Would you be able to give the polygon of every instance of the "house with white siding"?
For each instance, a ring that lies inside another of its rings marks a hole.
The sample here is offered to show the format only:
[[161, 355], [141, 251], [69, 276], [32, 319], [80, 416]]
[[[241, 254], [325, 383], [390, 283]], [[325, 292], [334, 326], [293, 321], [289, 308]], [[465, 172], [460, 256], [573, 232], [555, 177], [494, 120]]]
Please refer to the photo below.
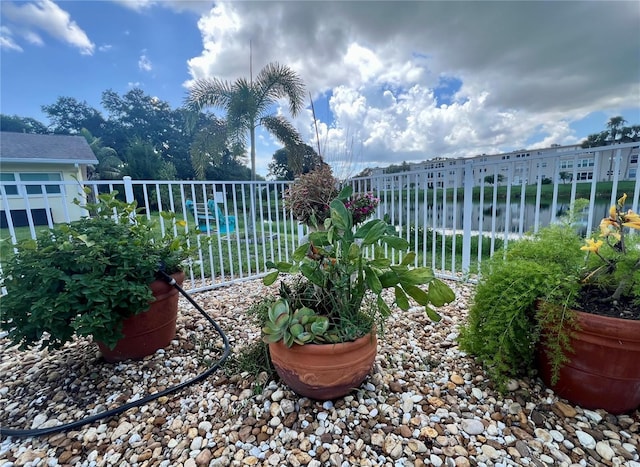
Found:
[[28, 225], [28, 215], [32, 217], [35, 225], [46, 225], [49, 219], [54, 223], [76, 220], [83, 214], [83, 210], [73, 203], [73, 199], [82, 196], [79, 182], [87, 179], [87, 170], [89, 165], [97, 165], [98, 161], [85, 139], [80, 136], [32, 134], [8, 132], [0, 132], [0, 227], [7, 227], [7, 214], [11, 215], [14, 226]]

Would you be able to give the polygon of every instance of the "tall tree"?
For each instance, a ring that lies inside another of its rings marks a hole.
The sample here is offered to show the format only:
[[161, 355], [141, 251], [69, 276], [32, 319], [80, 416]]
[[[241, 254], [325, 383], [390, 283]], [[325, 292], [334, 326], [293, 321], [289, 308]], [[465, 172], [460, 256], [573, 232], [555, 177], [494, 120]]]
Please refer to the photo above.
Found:
[[301, 138], [293, 126], [282, 115], [272, 115], [272, 110], [278, 99], [288, 98], [290, 114], [295, 117], [303, 108], [304, 96], [304, 84], [298, 75], [288, 67], [277, 63], [270, 63], [261, 70], [255, 79], [239, 78], [233, 83], [216, 78], [197, 79], [189, 91], [186, 103], [187, 109], [197, 112], [208, 106], [217, 107], [225, 110], [229, 128], [237, 139], [244, 140], [248, 131], [251, 149], [251, 168], [252, 180], [256, 179], [256, 166], [255, 129], [261, 125], [286, 145], [301, 144]]
[[11, 116], [3, 114], [0, 114], [0, 131], [39, 134], [47, 134], [48, 132], [47, 128], [44, 124], [37, 120], [29, 117], [24, 118], [16, 115]]
[[75, 135], [80, 133], [83, 128], [87, 129], [93, 135], [98, 136], [102, 135], [105, 120], [99, 111], [92, 107], [85, 101], [81, 102], [72, 97], [58, 97], [57, 101], [53, 104], [49, 105], [42, 105], [42, 110], [47, 116], [51, 122], [50, 128], [54, 133]]
[[626, 120], [621, 116], [617, 116], [609, 119], [606, 125], [607, 129], [599, 133], [589, 135], [582, 143], [582, 148], [605, 146], [619, 142], [623, 143], [628, 142], [640, 141], [640, 125], [625, 126]]
[[123, 170], [123, 174], [131, 176], [133, 179], [156, 180], [174, 180], [176, 177], [175, 167], [169, 162], [163, 161], [161, 157], [155, 149], [149, 143], [142, 141], [134, 141], [125, 153], [126, 164]]
[[607, 129], [608, 127], [610, 139], [612, 144], [616, 142], [618, 134], [620, 134], [620, 130], [621, 130], [626, 121], [622, 116], [611, 117], [607, 125]]
[[[199, 113], [192, 135], [193, 139], [190, 148], [191, 162], [196, 179], [208, 179], [207, 173], [211, 173], [210, 168], [220, 165], [233, 166], [230, 161], [233, 160], [239, 164], [245, 153], [244, 144], [234, 143], [230, 141], [228, 133], [228, 127], [226, 121], [219, 119], [211, 114]], [[233, 179], [238, 179], [235, 175]]]
[[109, 118], [108, 130], [103, 137], [104, 144], [117, 150], [119, 154], [125, 154], [129, 146], [134, 142], [145, 142], [152, 146], [155, 152], [160, 156], [163, 161], [173, 164], [176, 169], [178, 178], [184, 179], [193, 178], [193, 170], [190, 159], [189, 148], [191, 141], [191, 137], [186, 130], [186, 118], [187, 113], [183, 110], [172, 110], [169, 103], [152, 96], [146, 95], [143, 90], [136, 88], [121, 96], [112, 90], [104, 91], [102, 97], [102, 104], [108, 112]]
[[279, 180], [294, 180], [297, 175], [307, 173], [316, 169], [325, 163], [312, 147], [306, 144], [302, 144], [293, 147], [287, 146], [276, 151], [273, 155], [273, 160], [269, 165], [269, 174]]
[[98, 180], [107, 179], [119, 179], [123, 176], [124, 162], [118, 156], [117, 152], [112, 148], [103, 145], [101, 139], [94, 136], [86, 129], [82, 129], [80, 133], [86, 140], [99, 162], [97, 166], [89, 173], [89, 178]]

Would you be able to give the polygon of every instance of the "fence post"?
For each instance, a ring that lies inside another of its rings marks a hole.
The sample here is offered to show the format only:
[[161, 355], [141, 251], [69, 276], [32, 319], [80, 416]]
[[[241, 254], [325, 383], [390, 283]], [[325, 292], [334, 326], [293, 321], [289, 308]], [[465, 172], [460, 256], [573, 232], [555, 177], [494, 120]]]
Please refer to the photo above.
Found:
[[123, 178], [125, 197], [126, 203], [130, 203], [134, 201], [134, 195], [133, 191], [132, 178], [129, 176], [124, 176]]
[[[462, 261], [462, 272], [464, 276], [468, 276], [470, 269], [471, 247], [471, 238], [473, 203], [473, 162], [467, 161], [464, 167], [464, 180], [463, 203], [463, 228]], [[481, 238], [478, 238], [478, 242], [480, 242]]]

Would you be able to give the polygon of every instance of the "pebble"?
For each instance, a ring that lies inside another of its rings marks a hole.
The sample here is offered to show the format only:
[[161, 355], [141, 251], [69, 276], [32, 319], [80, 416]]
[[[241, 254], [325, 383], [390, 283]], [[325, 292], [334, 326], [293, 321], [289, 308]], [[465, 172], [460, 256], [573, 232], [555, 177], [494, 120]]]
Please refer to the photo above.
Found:
[[[468, 284], [450, 282], [459, 296], [455, 302], [439, 310], [444, 318], [434, 325], [419, 308], [404, 313], [394, 308], [380, 342], [374, 369], [362, 386], [348, 396], [328, 402], [299, 397], [284, 385], [270, 379], [256, 384], [252, 375], [228, 373], [223, 369], [194, 385], [127, 412], [69, 432], [28, 439], [0, 438], [0, 467], [76, 465], [80, 467], [134, 465], [199, 467], [238, 466], [377, 466], [494, 467], [552, 465], [578, 467], [597, 465], [640, 467], [639, 411], [616, 417], [599, 410], [585, 410], [559, 399], [536, 379], [509, 380], [506, 394], [497, 393], [481, 367], [458, 349], [455, 338], [464, 319], [473, 288]], [[169, 347], [142, 361], [108, 365], [96, 362], [94, 343], [80, 338], [60, 350], [19, 352], [0, 337], [0, 424], [5, 427], [28, 428], [70, 421], [174, 385], [205, 371], [221, 353], [221, 340], [202, 317], [181, 297], [177, 336]], [[278, 283], [266, 288], [259, 280], [195, 294], [194, 299], [217, 320], [232, 342], [234, 352], [261, 335], [243, 312], [258, 298], [277, 291]]]
[[589, 434], [579, 430], [575, 432], [578, 439], [578, 440], [582, 446], [588, 449], [594, 449], [596, 446], [596, 442], [594, 438]]
[[479, 420], [473, 419], [463, 419], [461, 422], [461, 429], [465, 432], [470, 435], [478, 435], [484, 432], [484, 427], [483, 423]]

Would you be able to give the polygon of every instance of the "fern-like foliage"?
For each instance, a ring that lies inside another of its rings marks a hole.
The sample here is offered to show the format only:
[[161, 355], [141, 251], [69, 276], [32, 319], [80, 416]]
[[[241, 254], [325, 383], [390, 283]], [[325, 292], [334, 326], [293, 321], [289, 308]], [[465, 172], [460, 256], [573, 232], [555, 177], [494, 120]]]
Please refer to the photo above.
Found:
[[[573, 320], [568, 316], [580, 287], [578, 278], [580, 267], [583, 263], [583, 256], [580, 252], [581, 239], [569, 224], [560, 224], [544, 228], [536, 235], [510, 243], [506, 252], [498, 253], [484, 265], [469, 314], [467, 323], [461, 328], [459, 342], [461, 349], [475, 355], [499, 388], [505, 390], [507, 379], [528, 375], [532, 369], [536, 351], [543, 329], [546, 337], [545, 344], [550, 348], [553, 367], [559, 368], [568, 349], [568, 337], [571, 333]], [[546, 327], [551, 323], [554, 328], [550, 335]], [[552, 304], [537, 309], [540, 302]]]

